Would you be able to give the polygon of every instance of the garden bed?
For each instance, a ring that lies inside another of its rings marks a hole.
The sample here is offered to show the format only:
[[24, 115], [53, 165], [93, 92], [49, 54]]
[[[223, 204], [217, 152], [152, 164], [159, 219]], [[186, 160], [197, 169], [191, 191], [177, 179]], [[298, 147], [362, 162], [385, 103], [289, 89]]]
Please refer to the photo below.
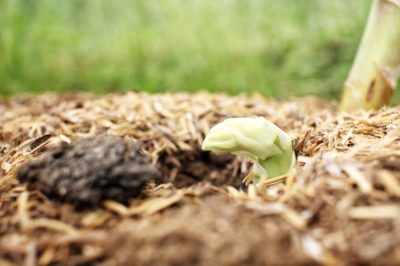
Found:
[[[314, 98], [295, 99], [286, 102], [268, 101], [259, 96], [248, 98], [240, 96], [234, 97], [204, 93], [151, 95], [138, 93], [97, 96], [82, 94], [60, 95], [45, 95], [7, 99], [0, 103], [0, 265], [254, 265], [371, 264], [400, 264], [400, 108], [388, 108], [377, 111], [361, 112], [349, 114], [336, 112], [336, 105]], [[141, 141], [141, 153], [148, 156], [161, 174], [160, 180], [148, 183], [139, 196], [133, 195], [129, 204], [108, 200], [97, 207], [78, 210], [72, 205], [54, 200], [18, 181], [16, 174], [21, 165], [43, 155], [54, 147], [103, 134], [117, 135], [128, 141]], [[227, 117], [262, 116], [274, 122], [293, 137], [298, 163], [295, 173], [263, 184], [262, 193], [240, 182], [250, 171], [249, 163], [230, 155], [221, 155], [200, 151], [200, 145], [209, 128]]]

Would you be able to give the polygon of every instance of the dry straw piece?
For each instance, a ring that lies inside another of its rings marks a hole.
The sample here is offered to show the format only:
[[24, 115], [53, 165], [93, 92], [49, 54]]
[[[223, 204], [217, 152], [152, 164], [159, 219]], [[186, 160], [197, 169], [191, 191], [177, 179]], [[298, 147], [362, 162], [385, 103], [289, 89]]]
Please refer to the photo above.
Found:
[[[0, 265], [46, 265], [55, 264], [86, 265], [90, 264], [107, 265], [254, 265], [371, 264], [400, 264], [400, 108], [385, 108], [379, 111], [351, 113], [335, 113], [336, 106], [314, 98], [297, 99], [285, 102], [266, 100], [259, 96], [248, 98], [203, 93], [150, 95], [143, 93], [125, 93], [97, 97], [84, 94], [60, 95], [44, 95], [6, 99], [0, 101], [0, 254]], [[29, 190], [16, 179], [16, 171], [23, 163], [36, 158], [50, 148], [101, 134], [109, 134], [119, 136], [129, 141], [142, 141], [142, 152], [149, 155], [152, 162], [162, 174], [161, 185], [148, 183], [142, 198], [132, 200], [126, 205], [113, 201], [105, 201], [102, 206], [91, 210], [77, 211], [69, 204], [52, 201], [36, 190]], [[248, 162], [230, 155], [221, 155], [201, 151], [200, 147], [205, 135], [213, 125], [231, 117], [251, 117], [262, 116], [279, 126], [293, 137], [298, 160], [296, 172], [264, 182], [259, 190], [241, 183], [251, 170]]]

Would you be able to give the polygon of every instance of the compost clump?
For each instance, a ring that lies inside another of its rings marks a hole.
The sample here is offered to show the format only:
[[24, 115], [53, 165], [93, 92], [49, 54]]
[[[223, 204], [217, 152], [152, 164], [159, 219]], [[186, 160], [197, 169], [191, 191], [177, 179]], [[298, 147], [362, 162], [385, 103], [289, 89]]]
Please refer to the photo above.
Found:
[[50, 150], [38, 159], [24, 164], [17, 173], [19, 181], [27, 183], [30, 189], [37, 189], [51, 199], [58, 201], [71, 203], [78, 209], [83, 209], [98, 206], [105, 200], [109, 199], [125, 203], [131, 198], [139, 196], [147, 182], [159, 180], [160, 176], [159, 172], [151, 163], [149, 157], [140, 152], [140, 142], [129, 142], [119, 137], [105, 134], [94, 137], [85, 138], [70, 144], [62, 145]]

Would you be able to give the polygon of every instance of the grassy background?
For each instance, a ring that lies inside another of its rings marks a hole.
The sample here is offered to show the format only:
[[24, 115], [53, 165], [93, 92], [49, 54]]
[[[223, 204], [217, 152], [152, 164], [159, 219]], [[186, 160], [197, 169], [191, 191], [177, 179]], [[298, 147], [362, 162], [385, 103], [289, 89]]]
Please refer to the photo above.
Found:
[[77, 0], [0, 0], [0, 95], [11, 95], [27, 92], [86, 90], [98, 92], [138, 89], [152, 92], [167, 91], [191, 91], [203, 89], [233, 93], [258, 90], [266, 95], [281, 98], [291, 95], [317, 94], [327, 98], [337, 97], [350, 66], [367, 18], [371, 0], [217, 0], [175, 0], [143, 1]]

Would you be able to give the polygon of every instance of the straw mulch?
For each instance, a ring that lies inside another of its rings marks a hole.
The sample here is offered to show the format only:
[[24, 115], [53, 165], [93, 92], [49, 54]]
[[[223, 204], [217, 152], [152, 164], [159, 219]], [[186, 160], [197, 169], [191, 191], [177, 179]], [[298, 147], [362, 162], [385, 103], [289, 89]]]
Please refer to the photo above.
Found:
[[[313, 98], [307, 98], [285, 102], [267, 101], [260, 97], [232, 97], [202, 93], [197, 94], [153, 95], [138, 93], [98, 96], [80, 94], [76, 95], [46, 95], [8, 99], [0, 103], [0, 265], [311, 265], [315, 264], [334, 265], [347, 264], [392, 265], [400, 263], [400, 108], [388, 108], [375, 112], [337, 113], [335, 105]], [[143, 141], [142, 152], [148, 154], [162, 175], [161, 183], [149, 183], [140, 197], [132, 198], [128, 205], [109, 200], [100, 207], [78, 211], [68, 204], [53, 201], [38, 191], [30, 190], [16, 179], [16, 171], [23, 163], [43, 154], [52, 147], [105, 133]], [[264, 116], [292, 135], [298, 157], [297, 169], [294, 174], [269, 180], [258, 189], [240, 183], [250, 170], [249, 163], [233, 156], [204, 153], [199, 148], [205, 134], [214, 124], [227, 118], [239, 116]]]

